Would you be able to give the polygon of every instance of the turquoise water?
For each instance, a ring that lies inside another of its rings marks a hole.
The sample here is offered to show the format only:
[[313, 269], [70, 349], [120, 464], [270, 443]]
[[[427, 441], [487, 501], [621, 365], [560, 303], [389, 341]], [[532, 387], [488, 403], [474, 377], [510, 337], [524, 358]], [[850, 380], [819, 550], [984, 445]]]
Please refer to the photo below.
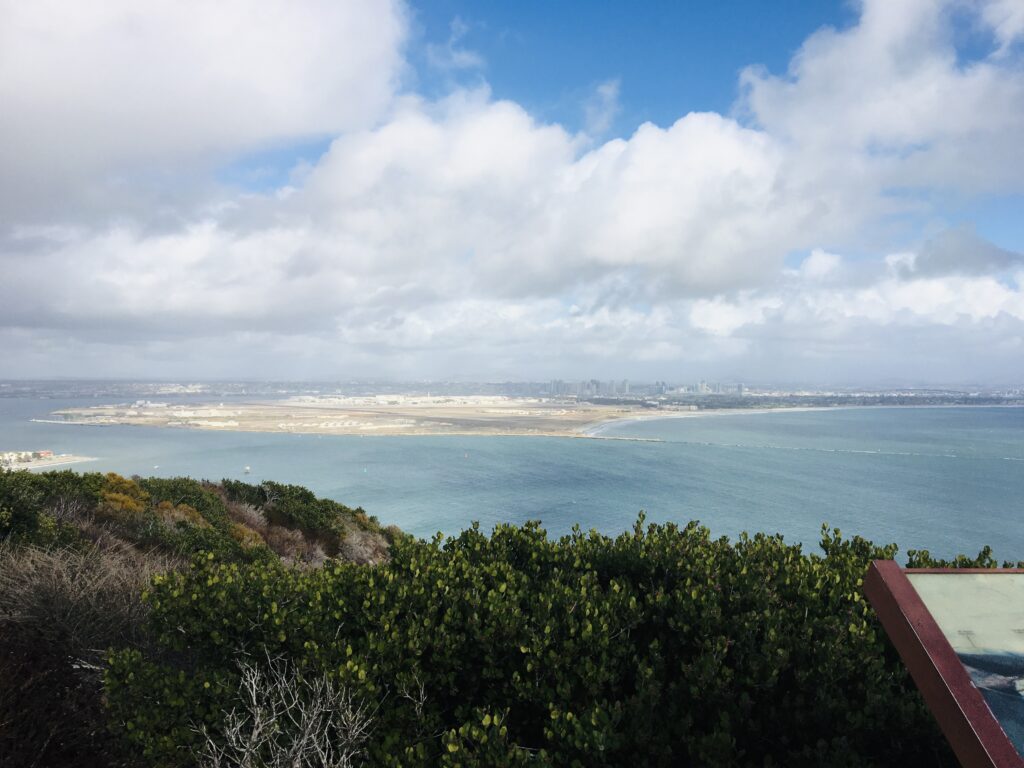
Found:
[[72, 468], [149, 475], [187, 475], [210, 478], [271, 479], [301, 484], [420, 535], [455, 532], [477, 519], [486, 529], [497, 523], [540, 519], [551, 533], [562, 534], [577, 524], [613, 535], [630, 527], [642, 508], [653, 521], [701, 519], [717, 535], [734, 536], [743, 530], [776, 532], [814, 546], [822, 522], [882, 542], [898, 542], [902, 548], [927, 548], [940, 555], [973, 552], [990, 543], [999, 557], [1024, 560], [1024, 408], [886, 408], [756, 414], [742, 413], [617, 424], [605, 435], [656, 438], [662, 442], [507, 437], [353, 437], [223, 433], [130, 427], [88, 427], [30, 422], [60, 407], [101, 402], [0, 398], [0, 450], [45, 448], [100, 458]]

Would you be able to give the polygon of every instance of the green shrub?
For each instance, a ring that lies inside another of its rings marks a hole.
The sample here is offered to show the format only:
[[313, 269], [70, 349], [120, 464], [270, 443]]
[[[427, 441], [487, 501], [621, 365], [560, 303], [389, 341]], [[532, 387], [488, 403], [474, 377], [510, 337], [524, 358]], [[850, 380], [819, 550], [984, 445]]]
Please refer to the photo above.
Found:
[[267, 497], [261, 487], [243, 482], [229, 479], [223, 479], [221, 484], [227, 498], [231, 501], [247, 504], [256, 507], [260, 507], [267, 501]]
[[[1000, 563], [993, 555], [991, 547], [985, 546], [976, 557], [969, 557], [961, 554], [951, 560], [934, 558], [928, 550], [908, 550], [907, 554], [908, 558], [907, 568], [1000, 568]], [[1001, 568], [1024, 568], [1024, 561], [1002, 561]]]
[[54, 518], [63, 523], [72, 523], [97, 506], [100, 502], [102, 492], [107, 486], [110, 476], [97, 473], [78, 474], [70, 470], [63, 470], [43, 473], [33, 473], [32, 477], [40, 490], [43, 506]]
[[43, 509], [44, 496], [37, 477], [26, 470], [17, 471], [0, 471], [0, 510], [4, 510], [2, 524], [7, 536], [33, 537], [39, 526], [39, 515]]
[[24, 470], [14, 471], [0, 471], [0, 541], [8, 539], [26, 545], [35, 545], [49, 547], [71, 546], [81, 538], [75, 528], [53, 514], [54, 494], [48, 486], [48, 479]]
[[180, 477], [171, 479], [157, 478], [139, 479], [139, 485], [150, 494], [155, 502], [168, 502], [174, 506], [185, 504], [194, 509], [212, 526], [227, 532], [231, 523], [224, 503], [213, 487], [190, 478]]
[[897, 550], [825, 530], [820, 553], [806, 553], [775, 535], [716, 540], [698, 524], [642, 526], [615, 539], [579, 531], [553, 542], [538, 525], [499, 526], [489, 538], [474, 527], [453, 538], [425, 543], [397, 536], [390, 561], [372, 568], [341, 564], [303, 571], [273, 562], [249, 565], [202, 557], [186, 572], [158, 576], [147, 596], [153, 631], [174, 663], [134, 649], [116, 653], [106, 676], [111, 713], [130, 742], [157, 764], [184, 764], [197, 746], [197, 726], [216, 736], [226, 714], [238, 705], [238, 657], [285, 659], [304, 674], [325, 676], [375, 712], [366, 764], [376, 766], [867, 765], [954, 764], [952, 757], [861, 593], [861, 580], [871, 559], [893, 557]]

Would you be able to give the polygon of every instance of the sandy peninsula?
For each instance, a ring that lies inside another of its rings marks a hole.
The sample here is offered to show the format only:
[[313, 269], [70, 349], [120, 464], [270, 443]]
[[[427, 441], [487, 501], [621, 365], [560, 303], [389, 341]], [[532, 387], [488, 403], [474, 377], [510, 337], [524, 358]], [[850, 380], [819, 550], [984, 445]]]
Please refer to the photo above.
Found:
[[73, 464], [95, 461], [95, 457], [82, 456], [67, 454], [57, 454], [52, 456], [36, 457], [7, 461], [0, 456], [0, 469], [17, 470], [29, 470], [48, 469]]
[[144, 401], [129, 404], [70, 409], [55, 412], [54, 417], [64, 423], [87, 425], [124, 425], [230, 431], [339, 435], [424, 435], [539, 436], [602, 438], [594, 429], [609, 422], [635, 417], [643, 409], [626, 405], [601, 405], [535, 398], [519, 398], [500, 396], [427, 396], [380, 395], [361, 397], [298, 396], [279, 401], [232, 404], [183, 405]]

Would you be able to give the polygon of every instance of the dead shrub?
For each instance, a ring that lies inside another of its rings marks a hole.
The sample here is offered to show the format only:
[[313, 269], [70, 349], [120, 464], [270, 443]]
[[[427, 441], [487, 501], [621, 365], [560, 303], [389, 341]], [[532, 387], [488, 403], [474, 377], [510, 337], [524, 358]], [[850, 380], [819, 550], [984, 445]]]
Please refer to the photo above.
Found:
[[339, 545], [338, 558], [359, 564], [375, 564], [388, 560], [389, 544], [386, 538], [379, 533], [353, 527], [348, 527]]
[[274, 525], [269, 525], [263, 535], [268, 547], [277, 554], [287, 563], [301, 565], [320, 566], [326, 559], [326, 555], [322, 546], [317, 542], [308, 540], [301, 531]]
[[275, 658], [258, 665], [248, 662], [240, 664], [241, 676], [238, 693], [239, 705], [225, 714], [221, 732], [213, 734], [203, 725], [194, 729], [203, 739], [203, 746], [195, 756], [200, 768], [350, 768], [362, 764], [365, 744], [370, 736], [373, 720], [369, 707], [355, 698], [350, 691], [322, 675], [303, 676], [283, 659]]
[[226, 506], [229, 517], [235, 522], [242, 524], [251, 529], [261, 533], [267, 528], [268, 524], [266, 517], [262, 511], [252, 505], [238, 502], [226, 501]]
[[305, 564], [311, 567], [320, 567], [329, 558], [323, 546], [318, 542], [312, 542], [306, 554]]
[[170, 564], [153, 553], [145, 554], [126, 548], [103, 548], [46, 550], [0, 544], [0, 692], [0, 753], [4, 766], [119, 765], [124, 757], [108, 733], [102, 701], [101, 671], [106, 650], [112, 646], [140, 646], [149, 642], [145, 630], [146, 609], [140, 597], [152, 574]]
[[69, 496], [59, 496], [50, 505], [48, 511], [55, 521], [62, 524], [80, 525], [93, 522], [94, 518], [93, 508], [86, 502], [81, 499]]
[[301, 556], [307, 544], [301, 532], [275, 525], [269, 525], [265, 533], [264, 537], [268, 547], [282, 558], [294, 559]]

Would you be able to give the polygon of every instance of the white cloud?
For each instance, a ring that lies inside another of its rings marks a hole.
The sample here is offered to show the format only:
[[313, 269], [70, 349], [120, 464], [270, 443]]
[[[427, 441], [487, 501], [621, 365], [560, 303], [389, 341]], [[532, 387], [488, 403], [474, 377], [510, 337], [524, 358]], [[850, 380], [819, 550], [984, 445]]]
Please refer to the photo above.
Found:
[[[630, 136], [595, 144], [618, 104], [618, 82], [602, 84], [586, 132], [539, 122], [517, 103], [495, 99], [485, 87], [454, 90], [436, 102], [399, 89], [407, 11], [391, 4], [311, 2], [296, 4], [165, 4], [107, 4], [99, 14], [72, 7], [63, 17], [51, 3], [0, 5], [0, 96], [22, 107], [16, 120], [0, 121], [0, 351], [0, 375], [97, 373], [81, 350], [120, 350], [119, 373], [256, 375], [269, 368], [299, 375], [580, 376], [589, 371], [664, 378], [698, 364], [748, 378], [815, 374], [821, 365], [863, 376], [911, 367], [937, 377], [956, 375], [967, 365], [993, 374], [1024, 376], [1022, 257], [988, 243], [969, 228], [948, 228], [923, 242], [899, 221], [934, 223], [973, 195], [1024, 191], [1024, 71], [1016, 54], [1016, 16], [998, 1], [978, 5], [974, 23], [987, 25], [998, 45], [987, 58], [964, 64], [951, 47], [952, 6], [917, 0], [865, 2], [859, 25], [810, 36], [783, 77], [747, 69], [736, 117], [691, 112], [668, 126], [642, 125]], [[210, 160], [316, 133], [334, 137], [323, 156], [295, 172], [289, 186], [265, 194], [226, 192], [210, 180]], [[455, 27], [444, 51], [457, 54], [465, 31]], [[796, 269], [784, 266], [793, 253], [810, 253]], [[187, 186], [187, 205], [172, 191]]]
[[598, 84], [591, 96], [584, 105], [584, 120], [586, 133], [592, 137], [601, 137], [606, 135], [621, 110], [620, 99], [621, 82], [617, 79], [612, 79]]
[[782, 301], [778, 296], [770, 295], [756, 298], [751, 292], [742, 292], [733, 300], [726, 300], [720, 297], [709, 300], [704, 299], [694, 302], [690, 315], [690, 322], [696, 328], [718, 336], [729, 336], [744, 326], [764, 324], [768, 311], [777, 309], [782, 306]]
[[999, 45], [996, 56], [1007, 56], [1013, 45], [1024, 38], [1024, 4], [1017, 0], [992, 0], [982, 4], [982, 13], [987, 24], [991, 27]]
[[842, 260], [839, 255], [830, 253], [820, 249], [814, 249], [811, 253], [801, 264], [796, 273], [801, 277], [811, 281], [821, 282], [834, 279], [841, 270]]
[[[958, 3], [929, 0], [865, 1], [858, 25], [846, 30], [823, 29], [808, 38], [791, 62], [786, 75], [774, 75], [749, 67], [741, 76], [744, 92], [741, 109], [760, 127], [792, 150], [787, 183], [804, 195], [817, 195], [822, 216], [846, 217], [851, 209], [866, 215], [880, 216], [919, 211], [946, 195], [961, 203], [965, 195], [1018, 193], [1024, 190], [1024, 155], [1017, 150], [1024, 131], [1024, 73], [1016, 57], [992, 55], [979, 60], [961, 61], [953, 42], [954, 12], [971, 10]], [[980, 26], [992, 22], [990, 11], [999, 3], [974, 3], [986, 14], [972, 18]]]
[[[39, 207], [58, 219], [76, 198], [130, 194], [136, 183], [179, 173], [182, 164], [208, 168], [211, 163], [277, 142], [361, 128], [376, 121], [390, 102], [403, 66], [401, 48], [407, 30], [405, 8], [390, 0], [268, 0], [255, 6], [242, 0], [150, 0], [142, 4], [129, 0], [83, 3], [72, 0], [1, 0], [0, 13], [0, 98], [5, 116], [0, 122], [0, 220], [32, 215]], [[50, 196], [59, 197], [60, 205], [46, 205]]]
[[479, 53], [459, 45], [470, 30], [470, 26], [458, 16], [451, 20], [449, 37], [445, 45], [428, 44], [426, 51], [428, 63], [432, 66], [443, 71], [452, 71], [482, 68], [485, 63], [483, 58]]

